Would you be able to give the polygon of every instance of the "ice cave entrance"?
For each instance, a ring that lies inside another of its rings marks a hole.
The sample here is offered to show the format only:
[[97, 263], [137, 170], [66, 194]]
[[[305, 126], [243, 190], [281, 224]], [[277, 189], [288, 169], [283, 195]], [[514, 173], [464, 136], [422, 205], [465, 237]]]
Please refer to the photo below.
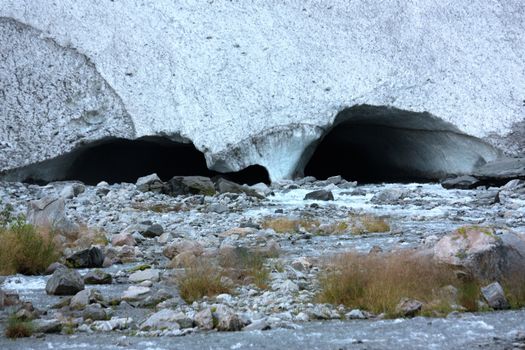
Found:
[[196, 175], [211, 177], [220, 176], [235, 182], [243, 184], [254, 184], [260, 182], [270, 183], [269, 174], [264, 167], [256, 165], [250, 166], [240, 171], [227, 173], [220, 173], [208, 169], [203, 153], [196, 149], [192, 143], [176, 142], [164, 137], [145, 137], [134, 140], [118, 138], [108, 138], [84, 145], [68, 153], [58, 157], [11, 171], [7, 176], [7, 180], [44, 184], [53, 181], [78, 180], [90, 185], [94, 185], [102, 181], [110, 183], [135, 183], [139, 177], [155, 173], [163, 180], [167, 181], [174, 176], [192, 176]]
[[421, 182], [434, 181], [448, 176], [469, 173], [476, 167], [496, 158], [500, 154], [496, 149], [479, 139], [460, 132], [455, 126], [427, 113], [419, 113], [382, 106], [359, 105], [344, 110], [337, 115], [333, 125], [322, 138], [310, 145], [303, 155], [304, 175], [309, 175], [322, 179], [335, 175], [342, 175], [345, 179], [365, 183], [392, 182]]

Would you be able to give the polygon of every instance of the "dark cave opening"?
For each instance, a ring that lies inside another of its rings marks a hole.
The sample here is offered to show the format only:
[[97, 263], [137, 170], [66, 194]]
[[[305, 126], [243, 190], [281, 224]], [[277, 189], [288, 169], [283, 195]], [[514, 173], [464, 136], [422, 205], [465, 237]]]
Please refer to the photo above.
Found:
[[325, 179], [330, 176], [339, 175], [348, 180], [362, 183], [401, 182], [424, 182], [435, 181], [448, 176], [469, 173], [476, 167], [498, 156], [498, 151], [481, 140], [458, 131], [456, 127], [428, 113], [420, 113], [402, 110], [390, 107], [359, 105], [342, 111], [336, 118], [334, 124], [319, 141], [309, 147], [304, 156], [305, 161], [304, 175], [310, 175], [320, 179]]
[[111, 184], [124, 182], [129, 183], [135, 183], [138, 178], [155, 172], [162, 180], [167, 181], [175, 176], [191, 176], [222, 177], [238, 183], [251, 185], [259, 182], [270, 183], [269, 174], [265, 168], [258, 165], [253, 165], [237, 172], [221, 173], [208, 169], [204, 155], [191, 143], [176, 142], [162, 137], [144, 137], [134, 140], [115, 138], [109, 138], [91, 143], [80, 147], [67, 154], [43, 162], [18, 169], [11, 174], [19, 181], [43, 184], [54, 181], [62, 181], [77, 180], [89, 185], [95, 185], [101, 181], [105, 181]]

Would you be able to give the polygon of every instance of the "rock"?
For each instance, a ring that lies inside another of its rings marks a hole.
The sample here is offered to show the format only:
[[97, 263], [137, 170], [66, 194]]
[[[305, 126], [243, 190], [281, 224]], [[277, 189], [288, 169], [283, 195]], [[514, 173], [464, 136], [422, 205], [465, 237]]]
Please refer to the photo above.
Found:
[[85, 320], [89, 319], [93, 321], [99, 321], [108, 320], [110, 317], [110, 313], [106, 310], [99, 304], [90, 304], [83, 310], [82, 315], [83, 319]]
[[434, 258], [441, 262], [458, 267], [462, 269], [473, 277], [480, 280], [491, 280], [495, 281], [510, 277], [521, 272], [522, 267], [525, 266], [525, 242], [520, 235], [510, 232], [506, 232], [496, 235], [493, 229], [485, 227], [471, 226], [467, 226], [458, 229], [440, 239], [436, 244], [433, 249]]
[[482, 183], [478, 179], [472, 176], [466, 175], [462, 175], [464, 176], [460, 176], [452, 178], [448, 178], [442, 181], [441, 184], [445, 189], [472, 189], [477, 187]]
[[184, 313], [182, 312], [178, 312], [174, 317], [175, 323], [176, 321], [178, 325], [179, 323], [180, 328], [184, 329], [187, 328], [192, 328], [194, 325], [193, 319], [189, 317]]
[[473, 172], [473, 176], [479, 179], [486, 185], [491, 185], [500, 186], [514, 179], [525, 179], [525, 158], [506, 158], [504, 159], [498, 159], [488, 163], [478, 168]]
[[340, 175], [337, 175], [329, 177], [325, 180], [325, 183], [330, 184], [336, 185], [340, 184], [343, 180], [342, 176]]
[[70, 306], [72, 309], [81, 310], [85, 308], [88, 305], [92, 303], [98, 302], [103, 300], [102, 296], [99, 291], [91, 289], [87, 290], [83, 290], [79, 292], [72, 297], [70, 302]]
[[154, 238], [159, 236], [163, 234], [164, 230], [162, 226], [159, 224], [154, 224], [147, 227], [147, 229], [141, 234], [145, 237], [150, 238]]
[[191, 240], [185, 239], [180, 239], [166, 246], [163, 250], [163, 255], [170, 259], [171, 259], [175, 256], [180, 253], [187, 252], [191, 252], [197, 256], [201, 255], [203, 252], [203, 247], [199, 242]]
[[125, 245], [129, 246], [133, 246], [137, 245], [137, 243], [131, 234], [125, 233], [121, 233], [116, 235], [115, 234], [112, 238], [111, 243], [113, 246], [125, 246]]
[[9, 293], [9, 294], [4, 291], [0, 289], [0, 310], [5, 307], [10, 306], [12, 306], [20, 303], [19, 297], [17, 294]]
[[33, 328], [33, 332], [36, 333], [59, 333], [62, 329], [62, 325], [60, 321], [56, 319], [51, 319], [47, 320], [43, 319], [36, 319], [31, 322], [31, 324]]
[[403, 298], [396, 307], [395, 312], [400, 315], [404, 317], [414, 317], [421, 309], [423, 305], [423, 303], [417, 300], [405, 298]]
[[170, 268], [184, 268], [189, 266], [193, 266], [197, 261], [197, 256], [191, 251], [186, 251], [178, 254], [172, 259], [169, 265]]
[[47, 196], [39, 200], [31, 201], [29, 204], [27, 215], [27, 222], [35, 226], [45, 229], [50, 230], [69, 237], [75, 237], [79, 231], [79, 226], [68, 219], [65, 210], [65, 202], [63, 198], [51, 196]]
[[353, 309], [345, 315], [347, 319], [365, 319], [367, 318], [365, 314], [361, 310], [357, 309]]
[[180, 318], [177, 312], [168, 309], [164, 309], [157, 312], [152, 315], [144, 322], [140, 326], [140, 330], [163, 329], [179, 329], [180, 327], [176, 320]]
[[475, 193], [472, 203], [473, 206], [487, 206], [499, 203], [499, 191], [495, 190], [485, 190], [487, 191], [483, 191]]
[[334, 200], [334, 197], [331, 191], [322, 190], [318, 190], [306, 194], [304, 198], [304, 200], [315, 200], [330, 201]]
[[83, 278], [85, 284], [90, 284], [94, 285], [103, 284], [111, 284], [112, 282], [112, 278], [111, 274], [105, 272], [97, 269], [93, 271], [89, 271]]
[[212, 196], [216, 193], [214, 185], [210, 178], [205, 177], [201, 176], [177, 176], [169, 180], [168, 184], [169, 188], [168, 193], [173, 196], [184, 195], [199, 195]]
[[140, 300], [145, 298], [146, 296], [151, 290], [149, 287], [137, 286], [131, 286], [123, 293], [122, 300], [129, 301], [135, 301]]
[[243, 193], [249, 196], [264, 199], [264, 196], [260, 195], [257, 191], [253, 189], [230, 181], [223, 178], [219, 178], [216, 183], [217, 190], [221, 193]]
[[104, 258], [104, 254], [99, 248], [95, 247], [91, 247], [91, 248], [80, 251], [73, 254], [66, 259], [66, 263], [71, 267], [76, 268], [94, 268], [103, 266]]
[[76, 182], [77, 183], [66, 184], [61, 191], [59, 196], [66, 199], [71, 199], [77, 196], [85, 191], [85, 187], [84, 184]]
[[214, 203], [210, 205], [209, 206], [208, 208], [209, 212], [213, 212], [218, 214], [222, 214], [227, 212], [229, 211], [229, 207], [227, 205], [220, 203]]
[[160, 280], [160, 271], [156, 269], [148, 269], [141, 271], [137, 271], [133, 273], [129, 276], [129, 282], [135, 283], [139, 283], [145, 281], [149, 281], [156, 282]]
[[263, 196], [267, 196], [271, 194], [272, 192], [272, 190], [266, 184], [261, 182], [254, 185], [250, 186], [252, 189], [256, 191]]
[[16, 320], [17, 319], [23, 321], [29, 321], [34, 319], [35, 317], [36, 319], [35, 313], [30, 311], [26, 309], [21, 309], [15, 313]]
[[398, 204], [404, 200], [409, 194], [406, 189], [393, 188], [391, 189], [387, 189], [380, 192], [374, 195], [371, 200], [372, 203], [376, 204], [393, 205]]
[[123, 330], [128, 328], [133, 323], [133, 319], [128, 317], [120, 318], [113, 317], [108, 321], [96, 321], [91, 324], [91, 329], [96, 331], [107, 332], [115, 330]]
[[298, 292], [299, 290], [299, 286], [290, 280], [285, 280], [285, 281], [278, 285], [277, 288], [278, 289], [283, 292], [287, 293], [291, 293]]
[[52, 295], [74, 295], [78, 292], [84, 289], [84, 283], [80, 275], [76, 270], [68, 269], [57, 269], [50, 278], [47, 282], [46, 287], [46, 293]]
[[230, 308], [224, 305], [220, 304], [216, 306], [216, 307], [213, 313], [213, 317], [217, 319], [217, 324], [216, 328], [220, 331], [237, 331], [241, 330], [244, 326], [244, 324], [239, 316]]
[[206, 308], [196, 313], [194, 319], [196, 325], [200, 328], [206, 330], [210, 330], [214, 328], [213, 316], [210, 308]]
[[265, 319], [257, 319], [259, 320], [255, 320], [246, 326], [241, 330], [245, 331], [262, 331], [271, 329], [270, 325], [269, 325]]
[[309, 260], [305, 257], [299, 257], [292, 261], [291, 265], [294, 269], [298, 271], [305, 272], [309, 271], [311, 269], [312, 265]]
[[58, 262], [54, 262], [47, 267], [45, 272], [44, 273], [45, 275], [49, 275], [53, 274], [55, 270], [60, 269], [66, 269], [68, 268], [64, 265]]
[[150, 175], [142, 177], [139, 178], [136, 183], [137, 190], [144, 192], [150, 191], [153, 192], [162, 192], [164, 189], [164, 184], [158, 176], [157, 174], [150, 174]]
[[490, 307], [497, 310], [507, 309], [511, 307], [506, 298], [502, 287], [498, 282], [494, 282], [480, 289], [484, 299], [487, 301], [487, 302]]

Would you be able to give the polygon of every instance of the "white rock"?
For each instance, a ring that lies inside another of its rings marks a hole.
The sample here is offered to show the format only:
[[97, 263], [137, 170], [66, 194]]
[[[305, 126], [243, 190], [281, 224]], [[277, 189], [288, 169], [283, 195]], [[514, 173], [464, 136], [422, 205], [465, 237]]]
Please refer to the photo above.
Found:
[[146, 321], [142, 323], [140, 327], [142, 330], [159, 329], [166, 329], [166, 328], [171, 330], [180, 328], [179, 324], [177, 323], [177, 319], [180, 318], [177, 312], [168, 309], [164, 309], [155, 313], [149, 317]]
[[117, 318], [115, 317], [110, 320], [106, 321], [94, 321], [91, 326], [91, 329], [96, 331], [107, 332], [115, 330], [122, 330], [128, 328], [133, 321], [133, 319], [128, 317], [126, 318]]
[[145, 269], [147, 270], [137, 271], [133, 273], [129, 276], [129, 281], [133, 283], [139, 283], [145, 281], [150, 281], [155, 282], [159, 281], [160, 277], [160, 271], [156, 269]]
[[147, 287], [139, 286], [131, 286], [122, 294], [122, 299], [128, 301], [134, 301], [138, 300], [142, 298], [151, 291], [151, 289]]

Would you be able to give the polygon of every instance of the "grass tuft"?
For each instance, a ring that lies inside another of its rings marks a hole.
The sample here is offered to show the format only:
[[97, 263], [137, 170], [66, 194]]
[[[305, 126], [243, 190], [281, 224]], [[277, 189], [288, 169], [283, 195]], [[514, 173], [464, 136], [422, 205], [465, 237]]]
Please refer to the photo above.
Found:
[[317, 219], [309, 218], [293, 218], [282, 216], [280, 217], [270, 217], [264, 218], [261, 224], [262, 228], [269, 228], [273, 229], [276, 233], [298, 233], [302, 229], [308, 232], [314, 231], [319, 227], [320, 223]]
[[199, 261], [192, 265], [185, 268], [185, 273], [177, 279], [180, 296], [188, 303], [198, 300], [205, 296], [211, 297], [223, 293], [231, 293], [231, 288], [226, 284], [222, 280], [223, 275], [218, 267], [205, 261]]
[[53, 240], [52, 234], [38, 232], [35, 227], [26, 223], [23, 217], [19, 217], [6, 224], [0, 226], [0, 274], [5, 275], [20, 273], [30, 275], [38, 274], [44, 271], [51, 263], [56, 261], [59, 256], [59, 252]]
[[355, 253], [348, 253], [338, 257], [332, 262], [329, 269], [320, 275], [321, 292], [317, 295], [320, 302], [338, 305], [342, 304], [348, 307], [362, 309], [377, 313], [385, 313], [392, 316], [396, 315], [395, 309], [401, 298], [412, 298], [427, 303], [434, 301], [438, 298], [440, 289], [448, 285], [457, 284], [457, 280], [449, 268], [438, 264], [429, 258], [418, 256], [410, 252], [403, 251], [394, 253], [366, 255]]
[[29, 337], [33, 334], [33, 328], [31, 322], [23, 321], [19, 319], [12, 315], [8, 320], [5, 330], [5, 336], [8, 338], [14, 339], [18, 338]]
[[368, 233], [376, 233], [389, 232], [391, 228], [386, 218], [382, 217], [375, 216], [367, 214], [350, 214], [351, 224], [351, 232], [356, 235]]

